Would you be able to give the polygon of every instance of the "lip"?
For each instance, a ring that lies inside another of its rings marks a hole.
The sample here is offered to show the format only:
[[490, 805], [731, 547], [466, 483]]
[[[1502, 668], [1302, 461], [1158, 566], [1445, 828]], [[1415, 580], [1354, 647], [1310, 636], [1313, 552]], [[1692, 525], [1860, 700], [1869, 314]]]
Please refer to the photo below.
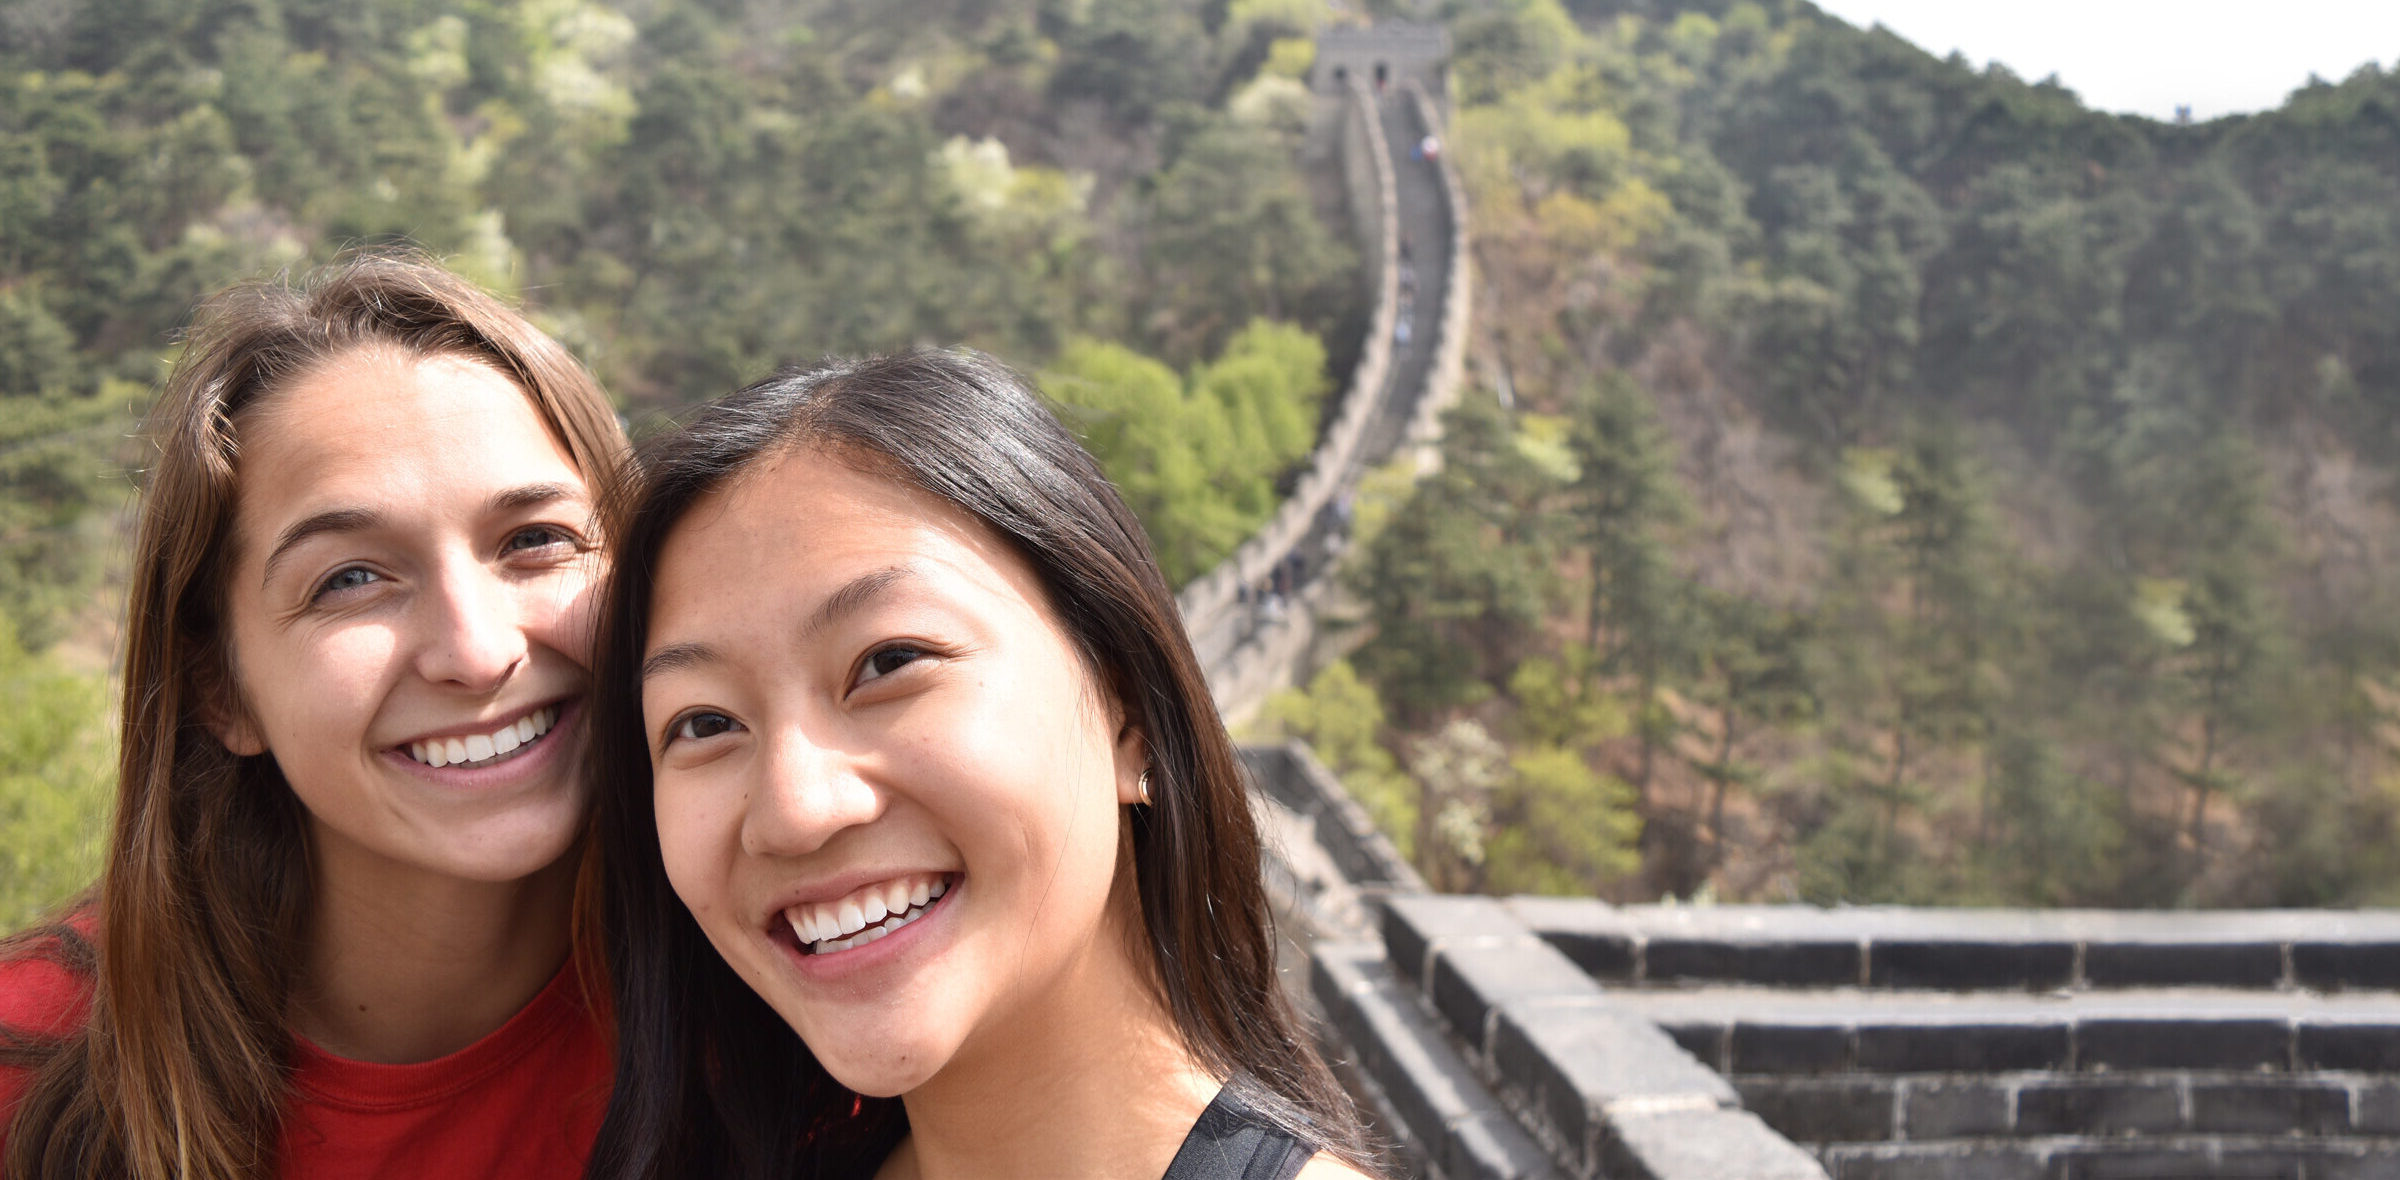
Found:
[[943, 896], [927, 907], [923, 915], [896, 931], [869, 944], [830, 955], [805, 954], [783, 913], [788, 906], [838, 898], [862, 885], [904, 874], [888, 872], [850, 877], [848, 888], [829, 893], [823, 890], [840, 884], [840, 878], [815, 887], [771, 912], [764, 934], [805, 981], [832, 984], [877, 970], [948, 934], [947, 913], [967, 885], [967, 875], [958, 870], [946, 871], [953, 880]]
[[[571, 744], [563, 739], [572, 737], [582, 715], [581, 698], [566, 697], [537, 703], [509, 718], [495, 719], [479, 730], [475, 724], [422, 734], [384, 750], [383, 757], [416, 777], [456, 789], [477, 790], [510, 785], [543, 774], [557, 764]], [[417, 761], [405, 751], [408, 743], [484, 732], [544, 707], [557, 707], [560, 716], [550, 729], [520, 748], [525, 753], [482, 767], [445, 766], [438, 768]]]
[[759, 921], [760, 928], [770, 930], [786, 925], [783, 913], [796, 906], [821, 904], [838, 900], [866, 886], [890, 881], [907, 876], [959, 876], [963, 870], [956, 867], [891, 867], [854, 870], [808, 882], [774, 897]]

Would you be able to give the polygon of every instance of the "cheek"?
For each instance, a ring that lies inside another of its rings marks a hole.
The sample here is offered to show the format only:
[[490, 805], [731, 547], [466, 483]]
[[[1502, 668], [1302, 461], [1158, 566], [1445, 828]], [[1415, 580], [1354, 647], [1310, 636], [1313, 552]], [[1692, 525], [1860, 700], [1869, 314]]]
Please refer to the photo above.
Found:
[[719, 909], [738, 845], [732, 827], [738, 821], [700, 789], [676, 783], [658, 790], [654, 796], [654, 813], [663, 865], [672, 888], [694, 916], [704, 920]]
[[377, 626], [357, 626], [299, 639], [244, 643], [239, 635], [233, 661], [242, 700], [272, 744], [303, 742], [334, 735], [353, 734], [370, 726], [384, 698], [399, 645], [391, 629]]
[[527, 631], [545, 645], [566, 656], [579, 667], [588, 669], [592, 662], [604, 565], [596, 558], [562, 574], [553, 585], [540, 592], [545, 595], [528, 613]]

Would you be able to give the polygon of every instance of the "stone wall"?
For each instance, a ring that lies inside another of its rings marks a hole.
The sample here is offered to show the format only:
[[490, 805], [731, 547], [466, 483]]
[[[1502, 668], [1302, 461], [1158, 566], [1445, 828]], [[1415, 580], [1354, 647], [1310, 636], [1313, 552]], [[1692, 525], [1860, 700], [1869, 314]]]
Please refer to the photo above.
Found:
[[1367, 882], [1376, 929], [1318, 941], [1309, 951], [1311, 987], [1329, 1055], [1390, 1140], [1401, 1175], [1449, 1180], [1605, 1177], [1634, 1180], [2163, 1180], [2203, 1176], [2329, 1180], [2400, 1177], [2400, 914], [2315, 912], [2173, 913], [1611, 905], [1584, 899], [1455, 897], [1426, 894], [1303, 747], [1245, 750], [1261, 793], [1281, 809], [1311, 816], [1326, 861]]
[[[1392, 359], [1392, 332], [1398, 301], [1393, 172], [1371, 96], [1355, 78], [1347, 88], [1341, 149], [1355, 205], [1372, 214], [1361, 234], [1372, 232], [1369, 275], [1376, 299], [1363, 349], [1339, 402], [1340, 408], [1290, 496], [1280, 504], [1274, 517], [1214, 570], [1188, 584], [1177, 597], [1184, 621], [1202, 658], [1220, 710], [1237, 720], [1288, 678], [1290, 661], [1313, 637], [1314, 600], [1293, 602], [1280, 632], [1252, 631], [1236, 596], [1241, 587], [1258, 584], [1310, 529], [1341, 487], [1367, 423], [1385, 389]], [[1362, 194], [1357, 181], [1368, 177], [1371, 186]]]
[[1613, 907], [1581, 900], [1514, 899], [1508, 908], [1636, 1012], [1734, 1085], [1744, 1104], [1785, 1136], [1812, 1147], [1837, 1179], [1910, 1180], [1963, 1176], [2008, 1180], [2205, 1176], [2331, 1178], [2400, 1176], [2400, 914], [2287, 911], [2193, 913], [1796, 907]]
[[1314, 963], [1315, 995], [1346, 1062], [1387, 1116], [1403, 1167], [1452, 1180], [1515, 1180], [1538, 1177], [1626, 1180], [1824, 1180], [1817, 1161], [1742, 1107], [1738, 1092], [1653, 1024], [1620, 1006], [1590, 977], [1492, 898], [1393, 893], [1384, 902], [1380, 942], [1318, 946]]
[[1380, 75], [1387, 90], [1414, 83], [1446, 99], [1450, 39], [1446, 26], [1400, 22], [1382, 22], [1370, 27], [1344, 27], [1328, 29], [1318, 37], [1309, 85], [1319, 92], [1336, 91], [1353, 82], [1372, 88]]
[[[1405, 436], [1417, 451], [1420, 471], [1432, 468], [1441, 432], [1441, 415], [1455, 403], [1463, 387], [1465, 358], [1471, 317], [1472, 279], [1469, 208], [1454, 160], [1446, 149], [1437, 157], [1445, 200], [1450, 216], [1450, 241], [1443, 244], [1451, 258], [1443, 300], [1443, 321], [1435, 346], [1435, 359], [1426, 386], [1414, 410]], [[1438, 106], [1425, 89], [1411, 80], [1404, 88], [1421, 128], [1443, 145], [1448, 143], [1447, 128]]]

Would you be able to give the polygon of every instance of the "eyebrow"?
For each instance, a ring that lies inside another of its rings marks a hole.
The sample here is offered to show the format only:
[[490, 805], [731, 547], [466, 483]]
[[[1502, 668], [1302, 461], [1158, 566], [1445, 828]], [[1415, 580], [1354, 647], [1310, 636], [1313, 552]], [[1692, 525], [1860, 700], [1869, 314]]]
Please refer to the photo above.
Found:
[[555, 502], [574, 498], [582, 494], [581, 489], [568, 484], [552, 482], [523, 485], [503, 490], [494, 494], [487, 503], [487, 515], [499, 515], [539, 507]]
[[[895, 586], [915, 576], [906, 565], [893, 565], [870, 571], [854, 578], [827, 596], [800, 625], [796, 635], [802, 640], [809, 639], [845, 617], [863, 608]], [[666, 645], [644, 658], [640, 676], [644, 682], [656, 676], [721, 661], [724, 656], [715, 648], [699, 641]]]
[[[271, 581], [278, 565], [293, 550], [307, 541], [321, 535], [367, 531], [381, 526], [386, 520], [383, 514], [369, 507], [344, 507], [314, 514], [285, 527], [263, 564], [262, 582]], [[485, 514], [494, 516], [518, 512], [573, 498], [581, 493], [571, 485], [554, 482], [543, 482], [507, 488], [493, 494], [486, 503]]]
[[261, 582], [271, 582], [280, 562], [293, 550], [305, 542], [320, 535], [366, 531], [380, 525], [385, 519], [381, 513], [365, 507], [351, 507], [331, 510], [310, 515], [286, 527], [279, 535], [264, 563]]

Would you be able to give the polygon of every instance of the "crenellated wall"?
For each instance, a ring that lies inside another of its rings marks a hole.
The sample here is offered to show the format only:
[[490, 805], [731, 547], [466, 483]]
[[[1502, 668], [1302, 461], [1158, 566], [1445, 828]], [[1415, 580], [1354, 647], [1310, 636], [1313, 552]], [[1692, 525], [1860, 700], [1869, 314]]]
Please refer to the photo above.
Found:
[[[1469, 211], [1464, 189], [1451, 154], [1444, 149], [1437, 160], [1443, 196], [1449, 215], [1449, 241], [1444, 245], [1451, 260], [1442, 299], [1442, 317], [1430, 373], [1409, 421], [1404, 438], [1417, 452], [1420, 471], [1431, 469], [1437, 458], [1441, 415], [1454, 405], [1462, 389], [1471, 313], [1472, 276]], [[1412, 79], [1403, 87], [1421, 127], [1445, 146], [1448, 142], [1447, 128], [1438, 103]]]
[[2400, 913], [2380, 912], [2129, 913], [1735, 906], [1611, 906], [1591, 899], [1454, 897], [1384, 889], [1378, 938], [1322, 943], [1313, 950], [1314, 996], [1346, 1076], [1392, 1139], [1407, 1175], [1452, 1180], [1547, 1177], [1628, 1180], [2154, 1180], [2206, 1177], [2354, 1180], [2400, 1176]]
[[[1413, 78], [1376, 97], [1352, 74], [1344, 84], [1342, 154], [1357, 221], [1371, 239], [1369, 276], [1377, 299], [1362, 354], [1336, 418], [1292, 494], [1271, 522], [1217, 569], [1185, 588], [1181, 604], [1221, 712], [1232, 725], [1246, 720], [1274, 691], [1307, 677], [1319, 646], [1320, 623], [1338, 590], [1326, 576], [1331, 537], [1345, 526], [1328, 518], [1335, 501], [1353, 489], [1363, 472], [1403, 448], [1414, 448], [1422, 470], [1439, 434], [1439, 414], [1454, 401], [1463, 378], [1470, 291], [1463, 189], [1446, 152], [1424, 161], [1412, 153], [1423, 137], [1444, 135], [1439, 103]], [[1239, 600], [1242, 586], [1257, 587], [1296, 552], [1307, 575], [1290, 586], [1278, 612], [1254, 610]], [[1414, 221], [1421, 236], [1413, 263], [1401, 260], [1401, 225]], [[1424, 281], [1411, 300], [1402, 299], [1400, 275], [1406, 269]], [[1395, 155], [1411, 150], [1405, 174], [1397, 170]], [[1404, 317], [1413, 331], [1405, 342], [1395, 335]]]
[[[1334, 418], [1293, 490], [1270, 521], [1211, 572], [1186, 585], [1177, 600], [1222, 711], [1232, 718], [1246, 714], [1280, 683], [1289, 659], [1283, 652], [1304, 646], [1313, 633], [1313, 601], [1292, 603], [1282, 632], [1257, 627], [1237, 599], [1240, 588], [1261, 584], [1310, 531], [1349, 477], [1364, 430], [1386, 393], [1392, 358], [1394, 322], [1398, 313], [1397, 232], [1392, 165], [1372, 97], [1365, 83], [1352, 77], [1346, 87], [1340, 151], [1363, 236], [1371, 239], [1369, 278], [1375, 296], [1367, 336]], [[1358, 181], [1363, 177], [1370, 187], [1362, 195]]]

